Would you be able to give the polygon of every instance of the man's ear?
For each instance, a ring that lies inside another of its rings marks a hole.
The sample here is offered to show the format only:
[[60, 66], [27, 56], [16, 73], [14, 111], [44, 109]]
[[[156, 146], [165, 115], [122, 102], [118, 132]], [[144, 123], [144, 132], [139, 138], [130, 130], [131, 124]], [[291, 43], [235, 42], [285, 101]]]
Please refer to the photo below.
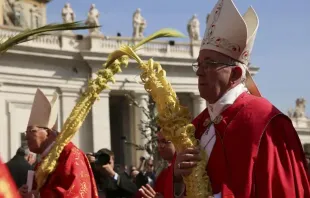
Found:
[[233, 67], [231, 73], [230, 80], [231, 82], [235, 82], [239, 80], [240, 78], [241, 80], [242, 74], [242, 70], [240, 66], [235, 66], [237, 67]]
[[49, 129], [46, 129], [47, 133], [48, 133], [48, 137], [57, 137], [57, 132], [53, 130]]

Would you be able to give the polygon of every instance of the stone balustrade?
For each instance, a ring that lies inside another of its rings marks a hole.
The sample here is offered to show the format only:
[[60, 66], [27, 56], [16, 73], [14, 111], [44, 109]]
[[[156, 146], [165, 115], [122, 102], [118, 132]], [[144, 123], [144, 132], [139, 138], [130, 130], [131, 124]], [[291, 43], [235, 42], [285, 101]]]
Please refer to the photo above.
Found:
[[[123, 37], [108, 37], [101, 35], [77, 35], [70, 32], [60, 32], [50, 35], [42, 36], [21, 44], [19, 45], [36, 48], [54, 49], [70, 51], [79, 51], [81, 50], [102, 53], [110, 53], [118, 48], [122, 45], [127, 44], [134, 44], [139, 42], [133, 38]], [[200, 42], [191, 43], [183, 42], [170, 42], [167, 40], [157, 40], [146, 44], [137, 52], [141, 55], [156, 57], [168, 57], [188, 59], [192, 59], [198, 56]], [[22, 31], [20, 28], [3, 26], [0, 26], [0, 38], [5, 40], [13, 36]]]
[[[127, 37], [109, 37], [101, 35], [81, 35], [75, 34], [70, 31], [64, 32], [55, 32], [54, 34], [38, 37], [34, 39], [24, 43], [18, 45], [23, 46], [30, 47], [34, 49], [49, 49], [62, 51], [75, 52], [87, 51], [90, 52], [108, 54], [118, 49], [122, 45], [133, 45], [139, 42], [139, 40]], [[200, 41], [188, 42], [171, 42], [168, 40], [156, 40], [146, 44], [138, 50], [138, 54], [142, 56], [149, 57], [155, 57], [179, 59], [179, 60], [190, 59], [191, 61], [197, 58], [199, 54], [200, 46]], [[0, 24], [0, 37], [3, 41], [13, 36], [22, 31], [22, 29], [14, 27], [2, 26]], [[250, 70], [251, 75], [254, 75], [258, 72], [259, 68], [251, 65]]]

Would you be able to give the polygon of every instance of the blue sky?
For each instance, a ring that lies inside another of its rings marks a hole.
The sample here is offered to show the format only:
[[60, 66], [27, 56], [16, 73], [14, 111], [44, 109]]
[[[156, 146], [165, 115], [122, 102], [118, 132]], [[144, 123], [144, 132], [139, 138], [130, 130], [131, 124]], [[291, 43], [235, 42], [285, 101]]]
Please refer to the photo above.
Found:
[[[242, 15], [249, 6], [253, 6], [260, 18], [260, 25], [252, 56], [252, 63], [260, 68], [259, 73], [255, 76], [255, 80], [264, 96], [282, 110], [286, 112], [288, 108], [295, 106], [295, 99], [299, 97], [303, 97], [308, 101], [307, 114], [310, 115], [310, 11], [310, 0], [234, 0]], [[186, 24], [193, 14], [197, 14], [201, 24], [201, 35], [203, 35], [206, 15], [210, 12], [217, 1], [213, 0], [133, 0], [69, 0], [65, 1], [61, 0], [54, 0], [49, 3], [47, 7], [47, 12], [48, 22], [61, 22], [61, 10], [66, 2], [70, 3], [76, 14], [78, 20], [85, 20], [91, 3], [95, 3], [101, 14], [100, 20], [102, 27], [102, 32], [106, 35], [116, 35], [117, 32], [121, 32], [125, 36], [131, 36], [132, 32], [132, 15], [136, 8], [141, 8], [142, 14], [147, 21], [148, 26], [144, 34], [149, 34], [161, 28], [166, 27], [176, 28], [186, 34]]]

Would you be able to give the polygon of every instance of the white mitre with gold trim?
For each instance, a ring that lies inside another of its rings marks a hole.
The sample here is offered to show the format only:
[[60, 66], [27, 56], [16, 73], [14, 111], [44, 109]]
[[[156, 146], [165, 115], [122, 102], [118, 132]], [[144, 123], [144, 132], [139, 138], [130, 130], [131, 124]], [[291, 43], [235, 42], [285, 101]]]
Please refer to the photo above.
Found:
[[[234, 4], [232, 0], [219, 0], [213, 9], [209, 17], [207, 22], [207, 26], [200, 50], [206, 49], [216, 51], [223, 54], [228, 56], [235, 60], [248, 66], [251, 52], [253, 47], [259, 23], [258, 17], [253, 8], [251, 6], [243, 17], [241, 15]], [[247, 68], [246, 79], [246, 85], [251, 94], [258, 96], [262, 96], [261, 95], [250, 74]]]
[[58, 101], [59, 95], [55, 92], [54, 92], [52, 100], [50, 102], [48, 99], [40, 89], [37, 89], [32, 107], [31, 114], [28, 122], [28, 126], [34, 126], [45, 127], [51, 129], [57, 129], [58, 113], [59, 108], [58, 103], [59, 105]]

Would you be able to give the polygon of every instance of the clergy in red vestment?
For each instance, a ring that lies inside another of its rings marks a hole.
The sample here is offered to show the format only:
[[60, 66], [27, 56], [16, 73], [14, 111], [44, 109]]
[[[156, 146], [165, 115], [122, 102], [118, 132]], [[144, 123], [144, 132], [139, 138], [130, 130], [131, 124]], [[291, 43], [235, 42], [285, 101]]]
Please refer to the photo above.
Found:
[[5, 164], [0, 160], [0, 198], [20, 198], [20, 196], [16, 188], [14, 181], [13, 181], [9, 172]]
[[[259, 23], [255, 10], [251, 6], [243, 16], [239, 13], [232, 0], [219, 0], [208, 19], [207, 27], [197, 62], [193, 67], [198, 77], [198, 87], [201, 97], [207, 101], [207, 108], [192, 121], [196, 129], [195, 135], [200, 141], [200, 149], [205, 149], [208, 161], [206, 169], [211, 181], [214, 197], [243, 198], [310, 198], [310, 193], [306, 161], [299, 137], [292, 124], [290, 119], [275, 107], [267, 100], [261, 96], [248, 70], [249, 60]], [[174, 167], [175, 181], [182, 183], [182, 176], [188, 175], [199, 159], [199, 150], [195, 148], [178, 153]]]
[[[54, 172], [50, 174], [44, 185], [39, 190], [40, 197], [49, 198], [54, 197], [71, 198], [75, 197], [92, 198], [98, 197], [96, 185], [90, 165], [87, 158], [83, 152], [76, 147], [73, 143], [70, 143], [65, 146], [58, 160], [56, 168]], [[58, 133], [57, 130], [57, 121], [59, 106], [58, 94], [54, 93], [51, 103], [39, 88], [36, 93], [30, 116], [26, 133], [26, 138], [28, 142], [29, 149], [33, 152], [40, 155], [42, 159], [49, 153], [56, 139]], [[36, 189], [35, 181], [32, 189]], [[34, 169], [36, 170], [38, 166]]]
[[149, 185], [145, 186], [142, 187], [137, 194], [136, 198], [140, 197], [145, 198], [172, 198], [174, 197], [173, 184], [173, 164], [175, 160], [176, 155], [175, 154], [175, 148], [172, 142], [165, 139], [160, 130], [157, 134], [158, 148], [159, 155], [165, 160], [169, 162], [169, 163], [168, 167], [161, 171], [161, 172], [156, 179], [154, 189], [150, 186]]

